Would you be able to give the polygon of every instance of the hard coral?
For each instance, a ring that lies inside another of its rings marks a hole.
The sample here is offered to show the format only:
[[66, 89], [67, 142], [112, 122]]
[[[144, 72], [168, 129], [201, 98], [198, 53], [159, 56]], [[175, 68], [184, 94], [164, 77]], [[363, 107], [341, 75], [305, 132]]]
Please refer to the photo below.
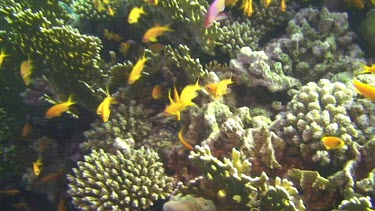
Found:
[[131, 149], [124, 151], [118, 151], [114, 154], [107, 153], [102, 150], [97, 151], [93, 149], [93, 152], [86, 156], [84, 161], [78, 161], [78, 167], [73, 169], [74, 175], [68, 175], [69, 184], [69, 188], [68, 192], [72, 198], [72, 202], [79, 208], [83, 210], [143, 210], [153, 205], [155, 201], [168, 197], [172, 191], [172, 178], [165, 175], [163, 165], [159, 160], [159, 156], [155, 151], [143, 148], [137, 149]]
[[281, 39], [276, 39], [266, 44], [265, 51], [268, 57], [275, 62], [281, 62], [283, 71], [286, 75], [298, 78], [304, 83], [311, 81], [316, 81], [323, 77], [328, 78], [332, 77], [335, 73], [347, 71], [352, 71], [359, 67], [359, 63], [362, 62], [363, 53], [356, 43], [356, 35], [349, 29], [348, 17], [346, 13], [337, 13], [329, 12], [325, 7], [320, 10], [311, 8], [301, 9], [295, 16], [294, 19], [290, 21], [286, 30], [286, 34]]
[[246, 210], [250, 209], [279, 210], [304, 210], [303, 203], [292, 196], [298, 193], [291, 182], [285, 179], [277, 178], [272, 182], [264, 171], [259, 177], [252, 177], [248, 176], [251, 166], [250, 162], [246, 159], [243, 159], [241, 153], [233, 148], [232, 153], [232, 159], [225, 158], [221, 161], [211, 155], [211, 150], [207, 147], [196, 146], [194, 151], [192, 151], [189, 157], [202, 171], [203, 177], [198, 177], [185, 186], [181, 184], [177, 190], [179, 192], [193, 194], [211, 199], [220, 210]]

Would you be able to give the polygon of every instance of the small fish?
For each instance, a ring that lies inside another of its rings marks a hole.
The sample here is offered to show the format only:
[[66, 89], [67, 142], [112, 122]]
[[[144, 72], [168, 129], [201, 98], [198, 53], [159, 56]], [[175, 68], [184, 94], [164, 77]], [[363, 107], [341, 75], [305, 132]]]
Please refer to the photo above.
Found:
[[281, 11], [284, 12], [286, 11], [286, 0], [281, 0], [280, 7]]
[[103, 122], [107, 122], [109, 120], [110, 112], [111, 114], [110, 105], [116, 103], [116, 101], [114, 98], [113, 99], [109, 93], [108, 87], [107, 90], [106, 95], [107, 95], [104, 99], [99, 105], [96, 112], [97, 112], [97, 114], [102, 116], [102, 118]]
[[112, 7], [108, 6], [107, 11], [109, 15], [113, 17], [114, 16], [116, 12]]
[[357, 92], [362, 95], [366, 98], [372, 101], [375, 101], [375, 87], [369, 85], [361, 82], [355, 79], [353, 79], [353, 83], [355, 87]]
[[103, 32], [104, 39], [105, 37], [108, 40], [116, 42], [120, 42], [122, 39], [123, 38], [119, 35], [115, 33], [110, 32], [108, 29], [104, 29]]
[[4, 61], [4, 60], [8, 55], [8, 53], [7, 55], [4, 49], [1, 49], [0, 58], [0, 67], [1, 67]]
[[264, 0], [264, 5], [265, 3], [266, 8], [268, 8], [272, 0]]
[[198, 84], [199, 82], [199, 78], [195, 84], [190, 84], [184, 87], [184, 88], [182, 91], [180, 96], [179, 97], [179, 102], [180, 102], [187, 106], [195, 105], [196, 104], [191, 101], [198, 96], [198, 95], [197, 91], [201, 89], [202, 87]]
[[253, 12], [254, 12], [253, 9], [253, 0], [243, 0], [242, 3], [241, 7], [246, 15], [249, 17], [252, 16]]
[[28, 137], [32, 130], [32, 127], [28, 120], [27, 120], [24, 125], [22, 129], [22, 133], [21, 133], [24, 138]]
[[180, 120], [180, 112], [186, 108], [187, 106], [191, 106], [195, 105], [195, 103], [191, 101], [198, 96], [197, 91], [202, 88], [198, 85], [198, 81], [197, 80], [196, 84], [192, 84], [185, 86], [181, 93], [181, 95], [179, 95], [177, 90], [175, 86], [174, 87], [174, 101], [171, 97], [171, 94], [169, 89], [168, 96], [168, 97], [170, 101], [170, 105], [166, 106], [165, 111], [164, 109], [164, 114], [169, 115], [169, 114], [174, 115], [175, 115], [177, 120]]
[[184, 125], [178, 133], [178, 137], [181, 143], [185, 148], [189, 150], [193, 150], [194, 149], [193, 146], [190, 145], [184, 138], [182, 134], [184, 129]]
[[157, 37], [162, 35], [166, 32], [174, 31], [168, 26], [170, 25], [161, 26], [158, 24], [156, 24], [156, 25], [147, 30], [144, 34], [142, 38], [142, 41], [147, 43], [148, 42], [157, 42]]
[[228, 85], [233, 83], [230, 76], [230, 78], [229, 79], [225, 79], [220, 81], [221, 82], [206, 85], [206, 89], [208, 89], [214, 96], [217, 99], [227, 93], [227, 87]]
[[131, 47], [131, 45], [135, 44], [135, 41], [131, 40], [127, 40], [126, 42], [121, 42], [120, 45], [120, 51], [123, 55], [127, 55], [129, 51], [129, 50]]
[[143, 71], [145, 63], [147, 62], [148, 58], [145, 57], [145, 53], [144, 51], [142, 58], [138, 59], [137, 63], [134, 66], [129, 76], [128, 80], [128, 84], [132, 84], [141, 77], [141, 72]]
[[33, 162], [33, 172], [35, 176], [39, 176], [41, 172], [42, 168], [42, 160], [43, 159], [39, 158], [35, 161], [37, 162]]
[[63, 167], [61, 168], [55, 172], [43, 177], [38, 180], [38, 183], [48, 183], [53, 182], [60, 178], [60, 177], [64, 175], [65, 171], [65, 168]]
[[163, 44], [159, 43], [154, 43], [148, 46], [149, 51], [150, 49], [153, 53], [157, 54], [161, 52], [164, 48], [165, 46]]
[[152, 90], [152, 98], [155, 99], [161, 99], [162, 97], [162, 89], [161, 85], [155, 85]]
[[9, 189], [11, 190], [7, 190], [1, 191], [0, 189], [0, 194], [8, 196], [14, 196], [20, 193], [21, 192], [17, 189]]
[[29, 85], [31, 79], [31, 75], [33, 71], [33, 68], [32, 61], [29, 57], [28, 60], [23, 61], [21, 64], [20, 68], [20, 72], [21, 76], [24, 81], [25, 85]]
[[93, 4], [95, 9], [99, 12], [101, 12], [105, 10], [105, 8], [101, 1], [102, 0], [93, 0]]
[[225, 0], [225, 6], [235, 6], [237, 4], [238, 0]]
[[375, 74], [375, 64], [373, 64], [370, 66], [368, 66], [364, 64], [362, 64], [363, 70], [362, 72], [361, 72], [357, 74], [369, 73], [368, 72]]
[[158, 4], [158, 0], [144, 0], [144, 2], [148, 2], [146, 3], [153, 5], [157, 5]]
[[211, 4], [206, 14], [204, 23], [204, 27], [207, 28], [211, 26], [214, 20], [224, 19], [222, 18], [225, 17], [225, 14], [221, 12], [223, 12], [225, 8], [225, 0], [214, 0]]
[[345, 142], [341, 139], [339, 137], [331, 136], [327, 136], [322, 138], [322, 141], [327, 150], [336, 149], [340, 149], [344, 147], [345, 146]]
[[138, 23], [139, 19], [140, 18], [142, 14], [146, 14], [146, 13], [143, 8], [144, 7], [134, 7], [130, 12], [128, 18], [128, 22], [129, 24], [133, 24]]
[[50, 108], [49, 108], [45, 114], [45, 118], [51, 118], [60, 116], [63, 113], [67, 111], [68, 111], [70, 106], [76, 103], [72, 100], [73, 96], [74, 95], [70, 95], [67, 101], [66, 102], [62, 102], [54, 105]]
[[362, 0], [347, 0], [349, 1], [348, 3], [354, 7], [358, 9], [363, 9], [365, 5], [364, 4]]

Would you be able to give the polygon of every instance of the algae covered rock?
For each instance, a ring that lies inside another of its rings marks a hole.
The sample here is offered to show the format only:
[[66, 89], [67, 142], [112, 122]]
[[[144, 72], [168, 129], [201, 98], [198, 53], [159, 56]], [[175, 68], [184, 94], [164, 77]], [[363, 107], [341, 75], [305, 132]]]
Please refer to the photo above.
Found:
[[164, 199], [170, 195], [172, 191], [172, 178], [165, 175], [163, 165], [160, 161], [157, 153], [149, 149], [141, 148], [137, 150], [133, 149], [122, 151], [118, 151], [114, 154], [107, 153], [102, 150], [97, 151], [93, 150], [90, 154], [85, 156], [84, 161], [78, 161], [78, 167], [73, 169], [74, 175], [68, 175], [69, 185], [68, 193], [72, 197], [72, 201], [74, 205], [83, 210], [126, 210], [130, 211], [137, 210], [143, 210], [154, 204], [154, 202], [160, 199]]

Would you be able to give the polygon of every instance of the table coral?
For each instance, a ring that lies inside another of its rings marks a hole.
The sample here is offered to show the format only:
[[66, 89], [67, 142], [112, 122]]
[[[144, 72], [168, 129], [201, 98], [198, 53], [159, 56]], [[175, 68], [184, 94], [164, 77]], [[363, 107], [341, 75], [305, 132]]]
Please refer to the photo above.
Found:
[[293, 187], [293, 183], [286, 179], [276, 178], [272, 182], [264, 171], [259, 177], [252, 177], [248, 176], [251, 170], [251, 164], [247, 159], [243, 159], [241, 152], [233, 148], [232, 153], [232, 159], [226, 158], [222, 161], [212, 156], [209, 147], [204, 147], [196, 146], [189, 156], [193, 163], [199, 167], [204, 177], [198, 177], [186, 185], [179, 184], [176, 192], [193, 194], [211, 199], [220, 210], [246, 210], [250, 209], [279, 210], [304, 210], [303, 202], [292, 196], [298, 193], [297, 189]]
[[263, 86], [267, 88], [270, 92], [284, 91], [289, 89], [293, 87], [300, 86], [300, 80], [286, 75], [285, 74], [282, 69], [280, 63], [272, 63], [267, 56], [264, 51], [253, 51], [248, 47], [243, 47], [239, 52], [236, 59], [232, 59], [230, 62], [230, 68], [233, 73], [234, 71], [234, 76], [233, 76], [238, 84], [244, 84], [251, 87], [259, 86]]
[[143, 148], [137, 149], [132, 149], [125, 151], [118, 151], [114, 154], [107, 153], [102, 150], [97, 151], [93, 150], [90, 154], [85, 156], [84, 161], [78, 161], [78, 168], [73, 168], [74, 175], [68, 175], [69, 185], [68, 193], [72, 198], [72, 203], [82, 210], [142, 210], [147, 208], [154, 204], [158, 199], [164, 199], [170, 195], [172, 191], [172, 178], [165, 175], [163, 165], [159, 160], [159, 156], [155, 151]]
[[298, 78], [303, 83], [310, 81], [316, 81], [322, 77], [327, 78], [332, 77], [333, 74], [346, 71], [352, 71], [359, 68], [359, 63], [362, 62], [363, 53], [356, 43], [356, 35], [350, 29], [348, 21], [348, 15], [345, 13], [339, 13], [329, 12], [325, 7], [320, 10], [311, 8], [307, 8], [299, 11], [289, 23], [285, 35], [266, 44], [265, 51], [268, 57], [275, 62], [281, 62], [283, 71], [286, 75]]

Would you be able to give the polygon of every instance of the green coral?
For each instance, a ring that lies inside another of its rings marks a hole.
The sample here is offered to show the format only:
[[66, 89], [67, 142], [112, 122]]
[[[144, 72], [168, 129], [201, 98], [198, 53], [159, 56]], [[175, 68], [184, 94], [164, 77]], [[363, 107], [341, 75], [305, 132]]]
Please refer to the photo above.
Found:
[[281, 62], [283, 71], [287, 75], [300, 79], [302, 83], [306, 83], [310, 81], [316, 81], [322, 78], [330, 78], [336, 73], [348, 71], [352, 71], [359, 68], [359, 64], [363, 61], [363, 53], [357, 44], [355, 44], [356, 36], [350, 29], [348, 19], [348, 15], [344, 13], [329, 12], [324, 6], [321, 10], [310, 8], [301, 9], [289, 23], [285, 34], [282, 38], [274, 40], [266, 44], [265, 51], [270, 59], [276, 62]]
[[[362, 132], [365, 128], [358, 128], [355, 114], [364, 114], [361, 112], [350, 112], [353, 106], [357, 105], [357, 107], [362, 105], [363, 101], [356, 101], [357, 94], [352, 87], [339, 82], [332, 83], [328, 80], [322, 79], [317, 83], [311, 82], [304, 86], [294, 95], [292, 100], [288, 103], [286, 112], [280, 113], [273, 125], [271, 130], [276, 132], [276, 134], [286, 140], [288, 144], [299, 149], [302, 156], [311, 158], [322, 165], [342, 165], [346, 161], [353, 158], [347, 153], [347, 149], [352, 149], [352, 147], [345, 147], [341, 149], [327, 151], [320, 140], [324, 136], [334, 136], [339, 137], [344, 140], [347, 146], [351, 146], [352, 142], [363, 143], [373, 135], [367, 136]], [[367, 124], [372, 129], [372, 125]], [[371, 119], [374, 117], [367, 117]]]
[[[97, 100], [92, 98], [95, 85], [99, 84], [100, 87], [103, 83], [103, 79], [97, 63], [100, 59], [101, 41], [97, 37], [83, 35], [70, 26], [64, 24], [67, 19], [66, 13], [60, 12], [61, 8], [56, 2], [54, 7], [46, 9], [47, 3], [41, 5], [41, 8], [34, 8], [24, 3], [20, 4], [9, 0], [4, 5], [0, 5], [5, 9], [0, 10], [1, 20], [0, 37], [2, 44], [13, 50], [9, 54], [15, 54], [20, 51], [23, 55], [13, 62], [20, 62], [14, 65], [18, 67], [20, 63], [28, 57], [33, 60], [34, 70], [32, 78], [39, 76], [43, 73], [52, 83], [59, 92], [53, 94], [65, 94], [66, 96], [73, 93], [77, 94], [76, 100], [89, 108], [94, 109], [90, 106]], [[51, 8], [57, 8], [52, 13]]]
[[140, 143], [144, 138], [148, 136], [151, 130], [152, 126], [148, 121], [148, 117], [147, 113], [142, 106], [137, 105], [135, 101], [130, 101], [124, 104], [116, 105], [112, 105], [112, 110], [111, 115], [108, 122], [104, 123], [99, 119], [92, 124], [92, 129], [85, 131], [84, 134], [87, 140], [81, 146], [83, 150], [97, 150], [102, 149], [108, 152], [113, 152], [120, 148], [124, 148], [120, 146], [127, 145], [134, 145], [134, 143]]
[[247, 159], [243, 159], [241, 153], [233, 148], [232, 153], [232, 159], [226, 158], [222, 161], [212, 156], [209, 147], [204, 147], [196, 146], [189, 156], [193, 163], [202, 171], [203, 177], [198, 177], [186, 185], [179, 184], [178, 192], [193, 194], [211, 199], [220, 210], [240, 210], [257, 209], [264, 208], [265, 210], [274, 208], [278, 210], [304, 210], [303, 202], [293, 197], [298, 192], [291, 182], [286, 179], [277, 178], [272, 182], [264, 172], [258, 177], [252, 177], [248, 176], [251, 169], [251, 164]]
[[163, 165], [159, 160], [159, 156], [155, 151], [143, 148], [137, 149], [131, 149], [124, 151], [118, 151], [114, 154], [107, 153], [102, 150], [97, 151], [93, 150], [90, 154], [85, 156], [85, 161], [78, 161], [78, 167], [73, 169], [74, 175], [68, 175], [69, 185], [68, 193], [72, 198], [72, 203], [82, 210], [142, 210], [147, 208], [154, 204], [158, 199], [164, 199], [170, 195], [172, 191], [172, 178], [165, 175]]

